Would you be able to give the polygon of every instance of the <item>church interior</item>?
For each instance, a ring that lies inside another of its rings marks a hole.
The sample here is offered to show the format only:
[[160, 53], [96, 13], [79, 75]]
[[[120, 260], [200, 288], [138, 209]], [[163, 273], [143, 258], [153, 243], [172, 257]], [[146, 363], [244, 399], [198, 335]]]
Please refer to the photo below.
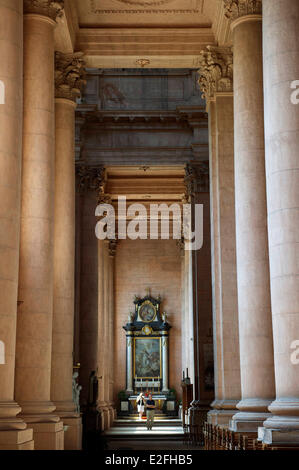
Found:
[[[0, 331], [0, 450], [176, 450], [299, 450], [299, 291], [298, 287], [299, 207], [298, 155], [299, 143], [299, 0], [0, 0]], [[148, 409], [139, 410], [139, 395], [155, 402], [153, 427], [148, 426]]]

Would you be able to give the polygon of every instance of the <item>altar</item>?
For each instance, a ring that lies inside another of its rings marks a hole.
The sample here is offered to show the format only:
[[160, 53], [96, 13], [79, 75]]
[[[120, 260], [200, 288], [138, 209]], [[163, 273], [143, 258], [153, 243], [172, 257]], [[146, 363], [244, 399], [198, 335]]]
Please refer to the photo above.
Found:
[[123, 327], [126, 332], [126, 391], [128, 403], [128, 407], [131, 411], [135, 408], [134, 404], [140, 392], [146, 394], [151, 393], [162, 408], [169, 397], [168, 371], [169, 339], [169, 332], [171, 327], [167, 321], [167, 316], [165, 312], [161, 313], [161, 297], [155, 298], [149, 294], [142, 298], [136, 296], [134, 302], [134, 311], [129, 314], [127, 324]]

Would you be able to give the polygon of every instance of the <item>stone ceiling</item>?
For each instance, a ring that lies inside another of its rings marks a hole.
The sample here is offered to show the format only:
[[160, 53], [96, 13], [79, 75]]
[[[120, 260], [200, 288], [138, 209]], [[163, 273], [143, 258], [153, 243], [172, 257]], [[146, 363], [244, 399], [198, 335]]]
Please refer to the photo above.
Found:
[[89, 68], [132, 68], [136, 67], [165, 68], [196, 68], [198, 64], [198, 53], [207, 45], [223, 45], [230, 42], [230, 34], [228, 21], [224, 16], [222, 0], [65, 0], [65, 11], [64, 16], [59, 22], [56, 32], [56, 48], [62, 52], [83, 51]]

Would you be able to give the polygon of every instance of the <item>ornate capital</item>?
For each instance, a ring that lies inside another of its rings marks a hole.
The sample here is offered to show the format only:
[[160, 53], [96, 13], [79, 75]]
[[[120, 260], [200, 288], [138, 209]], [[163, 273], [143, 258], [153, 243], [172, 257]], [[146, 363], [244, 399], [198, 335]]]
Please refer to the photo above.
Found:
[[192, 165], [187, 163], [185, 170], [185, 176], [184, 180], [186, 188], [186, 198], [189, 202], [191, 197], [196, 195], [196, 193], [205, 192], [209, 192], [209, 162], [202, 162]]
[[64, 0], [24, 0], [24, 14], [37, 14], [41, 15], [46, 16], [54, 20], [63, 15], [64, 4]]
[[79, 193], [84, 193], [88, 191], [92, 191], [99, 192], [101, 188], [104, 184], [105, 176], [105, 170], [103, 166], [95, 167], [80, 166], [76, 167], [77, 185]]
[[233, 92], [233, 55], [230, 47], [219, 47], [209, 46], [204, 50], [200, 52], [199, 59], [199, 78], [198, 82], [204, 99], [208, 100], [212, 99], [217, 92]]
[[114, 257], [116, 254], [116, 252], [118, 240], [114, 239], [116, 240], [110, 240], [109, 243], [109, 256]]
[[223, 0], [224, 5], [225, 15], [228, 19], [234, 20], [242, 16], [255, 14], [256, 15], [262, 15], [262, 0]]
[[59, 52], [55, 52], [55, 94], [56, 98], [63, 98], [76, 101], [76, 98], [80, 97], [82, 90], [86, 83], [85, 76], [85, 63], [83, 59], [83, 53], [79, 52], [72, 54], [66, 54]]

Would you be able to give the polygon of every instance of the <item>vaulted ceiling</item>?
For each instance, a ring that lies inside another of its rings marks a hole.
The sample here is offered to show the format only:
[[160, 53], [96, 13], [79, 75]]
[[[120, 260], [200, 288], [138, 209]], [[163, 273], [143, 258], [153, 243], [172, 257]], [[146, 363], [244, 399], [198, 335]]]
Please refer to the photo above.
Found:
[[224, 16], [222, 0], [65, 0], [65, 12], [56, 29], [56, 49], [63, 52], [84, 51], [87, 67], [96, 68], [133, 68], [137, 67], [166, 68], [196, 68], [198, 64], [198, 54], [207, 45], [219, 45], [230, 44], [230, 33], [228, 20]]

